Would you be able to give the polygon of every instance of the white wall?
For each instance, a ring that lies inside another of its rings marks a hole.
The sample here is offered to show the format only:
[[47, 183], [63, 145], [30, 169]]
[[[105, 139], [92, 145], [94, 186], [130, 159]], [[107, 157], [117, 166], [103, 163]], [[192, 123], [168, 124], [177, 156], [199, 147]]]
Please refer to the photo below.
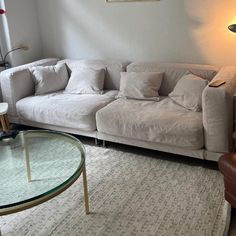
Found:
[[235, 0], [229, 0], [225, 1], [219, 0], [161, 0], [160, 2], [112, 3], [105, 3], [105, 0], [37, 0], [44, 53], [45, 56], [53, 56], [77, 58], [115, 58], [125, 60], [143, 60], [148, 61], [153, 60], [175, 62], [201, 63], [214, 64], [236, 64], [236, 33], [235, 35], [227, 30], [227, 25], [235, 21], [236, 24], [236, 7]]
[[42, 58], [42, 49], [41, 38], [39, 30], [38, 13], [36, 7], [36, 0], [4, 0], [6, 1], [1, 0], [1, 3], [3, 6], [5, 1], [5, 7], [7, 14], [1, 16], [5, 29], [5, 36], [2, 44], [5, 45], [4, 50], [5, 52], [9, 50], [14, 47], [16, 47], [22, 44], [29, 46], [29, 51], [18, 51], [13, 54], [11, 58], [12, 60], [11, 62], [13, 66], [33, 61]]
[[[7, 15], [0, 18], [4, 17], [9, 27], [8, 37], [9, 35], [8, 49], [22, 43], [27, 44], [30, 48], [28, 52], [19, 51], [13, 55], [13, 65], [21, 64], [42, 58], [42, 48], [45, 56], [52, 56], [78, 58], [111, 58], [134, 61], [148, 61], [155, 60], [159, 61], [180, 62], [228, 65], [231, 64], [236, 65], [236, 35], [227, 30], [227, 25], [236, 21], [236, 7], [235, 0], [224, 1], [220, 0], [163, 0], [159, 2], [129, 3], [105, 3], [105, 0], [5, 0]], [[35, 2], [37, 1], [37, 9]]]

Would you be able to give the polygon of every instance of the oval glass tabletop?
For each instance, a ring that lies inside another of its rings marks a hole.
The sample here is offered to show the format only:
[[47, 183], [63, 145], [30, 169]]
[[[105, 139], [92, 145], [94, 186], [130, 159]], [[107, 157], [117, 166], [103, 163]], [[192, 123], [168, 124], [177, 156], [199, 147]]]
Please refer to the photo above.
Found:
[[79, 178], [82, 172], [83, 173], [85, 200], [85, 205], [86, 213], [89, 213], [88, 204], [87, 183], [85, 165], [85, 152], [82, 143], [74, 137], [63, 133], [51, 131], [21, 131], [16, 137], [15, 139], [7, 139], [0, 142], [0, 215], [9, 214], [23, 210], [39, 204], [48, 200], [59, 194], [65, 190]]

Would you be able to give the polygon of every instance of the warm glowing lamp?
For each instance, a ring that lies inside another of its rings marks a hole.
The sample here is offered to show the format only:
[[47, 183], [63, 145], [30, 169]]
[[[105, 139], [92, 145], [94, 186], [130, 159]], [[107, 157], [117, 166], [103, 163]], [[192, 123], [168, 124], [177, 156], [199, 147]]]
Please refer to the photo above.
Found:
[[229, 25], [228, 28], [229, 30], [235, 33], [236, 33], [236, 24], [231, 24], [233, 25]]

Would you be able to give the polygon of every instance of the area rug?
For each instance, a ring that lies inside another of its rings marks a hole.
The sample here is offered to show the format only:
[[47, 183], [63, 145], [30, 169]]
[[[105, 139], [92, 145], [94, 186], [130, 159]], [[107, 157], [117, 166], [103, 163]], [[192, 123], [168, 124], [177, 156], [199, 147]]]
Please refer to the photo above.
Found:
[[179, 235], [184, 236], [221, 236], [226, 234], [230, 217], [230, 208], [224, 199], [224, 189], [222, 176], [216, 169], [208, 168], [200, 163], [194, 165], [176, 160], [160, 157], [161, 153], [155, 152], [151, 157], [137, 152], [127, 152], [110, 148], [97, 147], [86, 145], [87, 159], [87, 170], [89, 189], [91, 214], [86, 216], [84, 212], [82, 177], [66, 191], [52, 200], [33, 208], [16, 214], [0, 217], [0, 225], [3, 236], [45, 236], [50, 235], [73, 236], [94, 236], [139, 235], [146, 236], [150, 235], [165, 236]]

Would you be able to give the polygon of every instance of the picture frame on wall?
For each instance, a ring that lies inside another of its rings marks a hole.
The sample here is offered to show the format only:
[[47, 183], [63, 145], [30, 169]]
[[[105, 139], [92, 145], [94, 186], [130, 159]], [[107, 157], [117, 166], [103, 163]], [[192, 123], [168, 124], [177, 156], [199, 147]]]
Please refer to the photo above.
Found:
[[161, 1], [159, 0], [106, 0], [107, 3], [118, 2], [144, 2], [157, 1]]

